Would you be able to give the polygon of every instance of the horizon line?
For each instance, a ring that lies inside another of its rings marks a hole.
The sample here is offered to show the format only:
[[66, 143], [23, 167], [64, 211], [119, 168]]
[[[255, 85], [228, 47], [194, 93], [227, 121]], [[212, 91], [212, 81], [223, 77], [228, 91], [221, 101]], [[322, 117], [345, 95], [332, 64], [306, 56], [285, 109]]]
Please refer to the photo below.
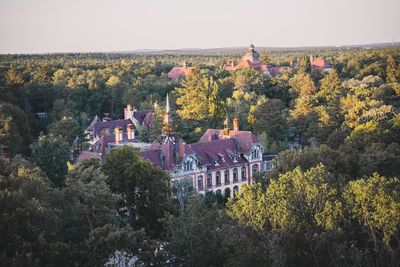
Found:
[[[175, 51], [182, 51], [180, 52], [189, 51], [214, 50], [223, 49], [243, 49], [249, 46], [221, 46], [223, 47], [188, 48], [190, 47], [184, 48], [141, 48], [129, 50], [110, 50], [76, 51], [63, 51], [34, 52], [0, 53], [1, 56], [8, 55], [43, 55], [66, 54], [107, 54], [130, 53], [136, 53], [141, 54], [162, 52]], [[277, 49], [275, 50], [284, 49], [304, 49], [327, 48], [363, 48], [371, 46], [375, 46], [377, 48], [389, 47], [391, 46], [395, 47], [400, 46], [400, 41], [384, 41], [382, 42], [377, 42], [361, 43], [353, 44], [331, 45], [316, 45], [294, 46], [265, 46], [261, 45], [259, 46], [255, 45], [256, 48], [267, 49]]]

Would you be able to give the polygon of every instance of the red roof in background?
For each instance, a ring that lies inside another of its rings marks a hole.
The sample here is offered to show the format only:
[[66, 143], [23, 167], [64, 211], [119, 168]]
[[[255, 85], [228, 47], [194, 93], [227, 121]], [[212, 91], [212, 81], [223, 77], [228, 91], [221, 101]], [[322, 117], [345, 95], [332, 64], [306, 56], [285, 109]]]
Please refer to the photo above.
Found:
[[329, 68], [331, 67], [329, 63], [324, 59], [316, 59], [311, 62], [311, 67], [316, 69], [320, 69]]
[[191, 72], [193, 68], [191, 67], [187, 68], [183, 67], [174, 67], [168, 74], [167, 76], [171, 79], [176, 79], [180, 77], [180, 76], [184, 76]]

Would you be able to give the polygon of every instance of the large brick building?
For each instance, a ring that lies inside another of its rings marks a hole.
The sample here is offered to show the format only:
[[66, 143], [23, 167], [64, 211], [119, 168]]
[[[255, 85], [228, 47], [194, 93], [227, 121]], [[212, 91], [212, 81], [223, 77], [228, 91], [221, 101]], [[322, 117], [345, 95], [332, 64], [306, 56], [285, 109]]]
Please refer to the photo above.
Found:
[[[181, 139], [176, 138], [171, 127], [172, 120], [169, 108], [169, 101], [167, 96], [166, 114], [163, 121], [164, 125], [164, 130], [158, 142], [151, 144], [144, 144], [137, 141], [135, 135], [137, 123], [143, 124], [149, 116], [149, 112], [134, 111], [128, 106], [125, 110], [125, 120], [107, 120], [101, 121], [96, 117], [86, 131], [91, 147], [88, 151], [83, 151], [79, 157], [80, 161], [89, 157], [97, 157], [101, 159], [112, 149], [123, 145], [132, 145], [141, 148], [140, 155], [153, 164], [169, 172], [173, 182], [182, 179], [190, 179], [196, 191], [203, 193], [210, 191], [219, 191], [227, 195], [233, 196], [235, 192], [239, 192], [242, 184], [253, 184], [253, 176], [256, 172], [269, 170], [270, 158], [263, 158], [264, 147], [252, 132], [239, 130], [239, 120], [234, 117], [231, 129], [227, 118], [224, 123], [224, 129], [208, 129], [197, 143], [187, 144]], [[136, 115], [137, 119], [133, 119]]]

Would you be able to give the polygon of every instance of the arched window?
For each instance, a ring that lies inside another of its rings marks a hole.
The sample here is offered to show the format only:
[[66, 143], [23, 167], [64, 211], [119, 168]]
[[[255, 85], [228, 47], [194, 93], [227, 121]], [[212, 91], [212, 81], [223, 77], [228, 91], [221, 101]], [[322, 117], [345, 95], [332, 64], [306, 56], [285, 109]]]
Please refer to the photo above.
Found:
[[246, 181], [246, 169], [247, 168], [243, 167], [241, 169], [241, 179], [242, 181]]
[[197, 179], [197, 183], [198, 189], [201, 189], [199, 190], [203, 189], [203, 176], [201, 175], [199, 175]]
[[252, 171], [253, 175], [259, 171], [259, 169], [258, 164], [254, 164], [252, 167]]
[[189, 171], [193, 170], [193, 167], [194, 161], [193, 157], [189, 157], [184, 161], [183, 165], [184, 171]]
[[237, 168], [234, 168], [233, 171], [233, 182], [238, 182], [238, 172]]
[[225, 198], [231, 198], [231, 190], [228, 186], [226, 189], [225, 187], [224, 194]]
[[220, 171], [217, 171], [216, 174], [216, 183], [217, 187], [219, 185], [221, 185], [221, 175]]
[[229, 170], [226, 170], [224, 173], [224, 184], [229, 184], [230, 182], [229, 174]]
[[251, 157], [252, 159], [256, 159], [260, 158], [261, 154], [261, 147], [257, 145], [257, 146], [254, 147], [251, 152]]
[[212, 185], [212, 178], [211, 173], [208, 173], [207, 176], [207, 186], [209, 189]]

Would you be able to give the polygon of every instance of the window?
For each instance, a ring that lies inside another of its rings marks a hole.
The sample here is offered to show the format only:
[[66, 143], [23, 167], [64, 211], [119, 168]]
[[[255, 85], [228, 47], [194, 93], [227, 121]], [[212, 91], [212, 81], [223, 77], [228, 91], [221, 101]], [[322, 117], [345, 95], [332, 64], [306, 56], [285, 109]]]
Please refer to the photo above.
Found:
[[256, 159], [260, 158], [261, 154], [261, 148], [260, 146], [256, 146], [252, 149], [251, 154], [251, 159]]
[[212, 178], [211, 173], [208, 173], [207, 176], [207, 186], [209, 189], [212, 185]]
[[253, 175], [257, 173], [259, 169], [258, 166], [258, 164], [254, 164], [252, 167], [252, 171]]
[[225, 198], [230, 198], [231, 196], [231, 190], [228, 186], [224, 191], [224, 194]]
[[238, 182], [238, 172], [237, 168], [234, 168], [233, 171], [233, 182]]
[[229, 174], [229, 170], [226, 170], [224, 173], [224, 184], [229, 184], [230, 183]]
[[219, 185], [221, 185], [221, 175], [220, 171], [217, 171], [216, 174], [216, 183], [217, 187]]
[[246, 169], [247, 168], [243, 167], [241, 169], [241, 177], [242, 181], [246, 181]]
[[197, 183], [198, 189], [201, 189], [199, 190], [203, 189], [203, 176], [201, 175], [199, 175], [197, 179]]
[[193, 170], [194, 159], [192, 157], [188, 157], [184, 162], [183, 166], [184, 170], [185, 171], [189, 171]]

